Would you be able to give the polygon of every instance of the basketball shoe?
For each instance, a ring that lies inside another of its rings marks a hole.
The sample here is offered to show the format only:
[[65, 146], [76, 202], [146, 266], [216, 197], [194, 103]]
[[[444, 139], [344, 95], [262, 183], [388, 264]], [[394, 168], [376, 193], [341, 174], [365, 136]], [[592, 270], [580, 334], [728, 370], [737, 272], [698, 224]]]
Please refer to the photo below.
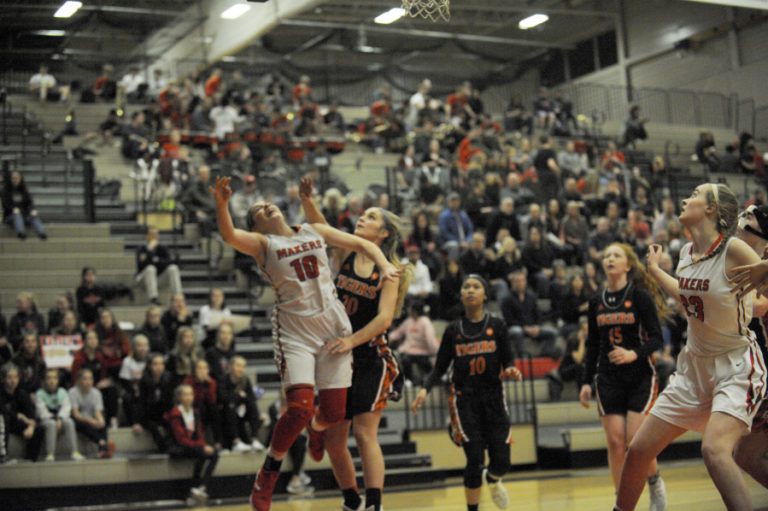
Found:
[[650, 511], [667, 511], [667, 498], [665, 486], [663, 479], [659, 476], [654, 484], [649, 483]]
[[508, 507], [509, 503], [509, 496], [507, 490], [503, 485], [501, 479], [498, 480], [494, 483], [488, 482], [487, 474], [488, 472], [486, 468], [483, 472], [483, 478], [486, 482], [490, 491], [491, 497], [495, 505], [500, 509], [504, 509]]
[[254, 511], [269, 511], [271, 504], [271, 499], [275, 484], [279, 475], [279, 471], [265, 471], [262, 466], [259, 472], [253, 486], [251, 497], [251, 506]]

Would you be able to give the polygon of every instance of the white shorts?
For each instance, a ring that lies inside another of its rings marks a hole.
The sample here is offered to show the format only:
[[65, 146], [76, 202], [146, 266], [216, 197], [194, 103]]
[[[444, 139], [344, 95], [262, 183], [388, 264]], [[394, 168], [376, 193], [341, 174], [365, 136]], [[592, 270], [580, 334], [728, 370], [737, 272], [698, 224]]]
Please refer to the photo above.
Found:
[[346, 388], [351, 385], [352, 375], [352, 351], [342, 354], [332, 354], [323, 348], [325, 343], [336, 338], [351, 335], [352, 331], [351, 323], [341, 302], [335, 300], [333, 306], [314, 316], [302, 316], [279, 311], [275, 308], [272, 314], [274, 357], [281, 377], [282, 385], [286, 388], [300, 384], [311, 385], [319, 390], [324, 389]]
[[756, 345], [750, 345], [713, 357], [702, 357], [691, 354], [685, 346], [677, 359], [677, 370], [670, 378], [668, 385], [658, 398], [650, 413], [669, 423], [686, 429], [703, 433], [712, 412], [725, 413], [739, 419], [749, 427], [760, 403], [765, 389], [765, 373], [764, 364], [760, 350]]

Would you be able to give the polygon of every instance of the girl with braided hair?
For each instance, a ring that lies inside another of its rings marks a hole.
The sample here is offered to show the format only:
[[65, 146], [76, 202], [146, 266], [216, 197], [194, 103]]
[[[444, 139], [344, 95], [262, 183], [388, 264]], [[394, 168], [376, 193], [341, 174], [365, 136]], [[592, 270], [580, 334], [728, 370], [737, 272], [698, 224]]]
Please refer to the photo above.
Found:
[[634, 511], [652, 461], [668, 444], [689, 429], [703, 433], [702, 454], [709, 473], [729, 511], [744, 511], [753, 509], [750, 496], [743, 477], [732, 456], [736, 443], [749, 429], [765, 388], [764, 361], [754, 336], [748, 328], [752, 316], [753, 294], [731, 294], [737, 267], [759, 263], [759, 258], [747, 244], [734, 237], [739, 209], [736, 197], [726, 185], [706, 183], [698, 186], [683, 203], [679, 221], [690, 231], [692, 240], [681, 249], [676, 278], [659, 268], [663, 249], [658, 245], [651, 245], [647, 257], [649, 272], [669, 295], [679, 297], [688, 318], [688, 341], [678, 357], [677, 370], [631, 442], [625, 460], [618, 491], [615, 510]]
[[[412, 273], [409, 264], [398, 281], [387, 281], [380, 285], [378, 280], [381, 270], [369, 256], [346, 249], [333, 249], [332, 264], [336, 271], [336, 291], [345, 308], [351, 322], [353, 334], [341, 336], [326, 343], [325, 348], [331, 352], [339, 354], [351, 351], [353, 358], [352, 384], [347, 391], [345, 420], [331, 426], [322, 434], [318, 434], [312, 422], [308, 427], [310, 456], [318, 462], [323, 458], [324, 449], [328, 451], [332, 466], [344, 498], [342, 509], [346, 511], [380, 511], [385, 472], [384, 460], [377, 436], [380, 419], [388, 398], [397, 400], [402, 389], [403, 378], [397, 361], [388, 345], [386, 333], [394, 317], [399, 317]], [[354, 236], [368, 240], [378, 246], [394, 267], [401, 267], [396, 251], [400, 238], [400, 222], [397, 216], [383, 208], [370, 207], [356, 221]], [[312, 180], [302, 179], [299, 190], [308, 222], [324, 224], [326, 220], [312, 200]], [[362, 461], [365, 488], [365, 503], [360, 497], [356, 483], [355, 467], [346, 443], [351, 425]]]
[[[614, 487], [618, 487], [626, 449], [651, 408], [658, 392], [658, 381], [651, 355], [662, 347], [662, 334], [659, 317], [668, 317], [671, 313], [665, 303], [663, 291], [640, 263], [632, 247], [622, 243], [612, 243], [603, 250], [602, 264], [607, 280], [604, 288], [589, 300], [588, 319], [588, 334], [580, 396], [581, 405], [588, 409], [594, 385], [598, 409], [607, 440], [608, 456]], [[667, 502], [664, 483], [658, 473], [658, 467], [654, 458], [647, 472], [652, 511], [664, 511]]]

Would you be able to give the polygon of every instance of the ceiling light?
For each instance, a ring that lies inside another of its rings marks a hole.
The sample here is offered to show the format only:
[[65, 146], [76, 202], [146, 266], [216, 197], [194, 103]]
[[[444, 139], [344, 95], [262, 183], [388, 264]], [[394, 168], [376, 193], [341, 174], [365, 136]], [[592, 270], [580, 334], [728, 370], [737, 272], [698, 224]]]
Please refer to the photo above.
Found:
[[537, 26], [547, 21], [548, 21], [549, 17], [545, 14], [534, 14], [520, 21], [518, 25], [519, 29], [524, 30], [532, 28]]
[[82, 7], [82, 2], [72, 0], [68, 0], [63, 3], [55, 13], [53, 17], [60, 18], [69, 18]]
[[390, 24], [404, 16], [406, 11], [402, 8], [393, 8], [377, 16], [374, 21], [379, 24]]
[[64, 36], [66, 35], [66, 31], [62, 30], [36, 30], [30, 33], [41, 36], [59, 37]]
[[220, 17], [223, 19], [235, 19], [239, 17], [249, 10], [250, 6], [246, 4], [239, 3], [233, 5], [221, 13]]

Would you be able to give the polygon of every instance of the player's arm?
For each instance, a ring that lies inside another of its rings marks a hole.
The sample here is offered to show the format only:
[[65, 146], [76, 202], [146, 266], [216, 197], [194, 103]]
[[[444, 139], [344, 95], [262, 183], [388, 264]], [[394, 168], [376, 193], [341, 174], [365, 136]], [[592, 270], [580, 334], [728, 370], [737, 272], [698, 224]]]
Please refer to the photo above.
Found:
[[[299, 191], [305, 216], [309, 224], [319, 224], [330, 225], [316, 204], [312, 199], [313, 182], [311, 178], [303, 178], [300, 180]], [[334, 248], [330, 251], [330, 255], [334, 271], [338, 271], [342, 263], [349, 254], [350, 251]]]
[[741, 240], [736, 239], [729, 246], [726, 258], [726, 275], [733, 280], [734, 287], [733, 292], [738, 292], [740, 297], [750, 292], [756, 288], [761, 295], [765, 294], [766, 274], [768, 267], [768, 260], [761, 260], [755, 252], [745, 243]]
[[267, 246], [267, 239], [264, 235], [235, 228], [230, 213], [228, 206], [228, 202], [232, 194], [229, 184], [231, 178], [227, 177], [216, 177], [215, 187], [208, 187], [216, 200], [216, 207], [217, 221], [219, 233], [225, 242], [240, 252], [250, 255], [255, 258], [260, 265], [263, 265]]
[[503, 378], [507, 378], [517, 380], [522, 380], [522, 373], [517, 369], [511, 343], [508, 337], [508, 330], [505, 322], [500, 319], [500, 325], [495, 333], [497, 346]]
[[665, 292], [671, 296], [676, 297], [680, 296], [679, 284], [676, 278], [666, 273], [666, 272], [658, 266], [663, 253], [662, 245], [654, 244], [649, 247], [647, 257], [647, 269], [650, 274], [659, 284]]
[[431, 373], [424, 379], [423, 385], [413, 402], [410, 409], [416, 414], [418, 409], [423, 403], [432, 387], [436, 384], [447, 370], [453, 360], [454, 352], [455, 337], [453, 325], [449, 325], [444, 332], [442, 341], [438, 350], [436, 362]]
[[373, 260], [380, 270], [382, 279], [396, 281], [402, 271], [395, 268], [393, 264], [389, 261], [377, 245], [367, 240], [344, 232], [324, 224], [312, 224], [315, 229], [320, 233], [328, 244], [361, 253]]

